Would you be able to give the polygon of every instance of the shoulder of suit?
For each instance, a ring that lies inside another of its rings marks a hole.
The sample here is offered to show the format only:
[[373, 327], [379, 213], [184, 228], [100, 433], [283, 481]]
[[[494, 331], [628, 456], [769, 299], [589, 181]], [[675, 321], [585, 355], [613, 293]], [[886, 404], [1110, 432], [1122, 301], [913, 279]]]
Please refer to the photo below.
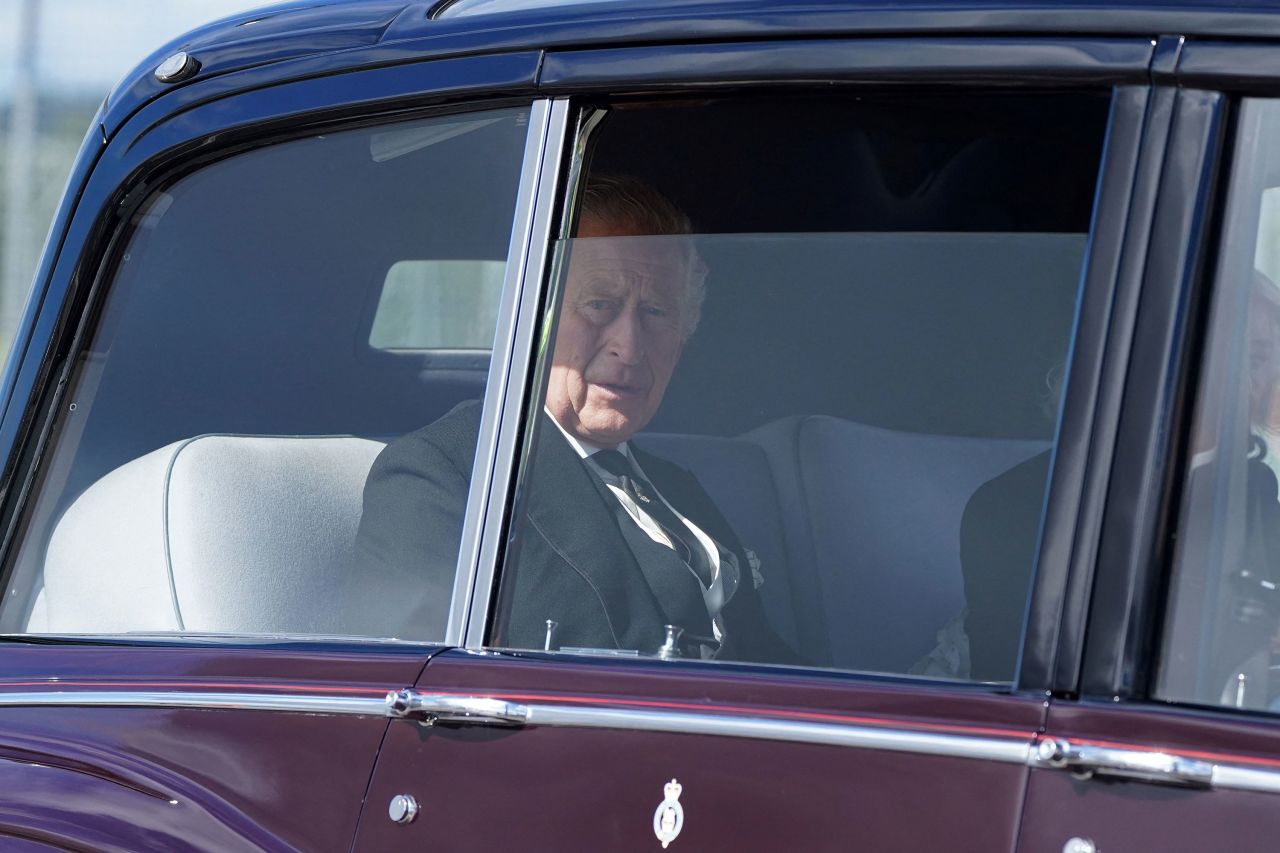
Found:
[[464, 459], [468, 471], [473, 458], [477, 441], [483, 405], [477, 400], [470, 400], [460, 404], [432, 423], [404, 435], [388, 444], [380, 456], [392, 460], [407, 454], [422, 454], [426, 445], [454, 459]]

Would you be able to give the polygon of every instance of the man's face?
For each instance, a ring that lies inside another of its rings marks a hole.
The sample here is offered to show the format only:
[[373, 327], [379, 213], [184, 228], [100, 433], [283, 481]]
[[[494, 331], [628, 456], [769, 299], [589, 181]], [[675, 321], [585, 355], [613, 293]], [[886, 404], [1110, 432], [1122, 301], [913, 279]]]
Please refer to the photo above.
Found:
[[593, 443], [613, 448], [646, 426], [659, 406], [682, 350], [687, 270], [676, 239], [629, 237], [625, 230], [584, 215], [572, 250], [546, 396], [546, 407], [567, 432]]

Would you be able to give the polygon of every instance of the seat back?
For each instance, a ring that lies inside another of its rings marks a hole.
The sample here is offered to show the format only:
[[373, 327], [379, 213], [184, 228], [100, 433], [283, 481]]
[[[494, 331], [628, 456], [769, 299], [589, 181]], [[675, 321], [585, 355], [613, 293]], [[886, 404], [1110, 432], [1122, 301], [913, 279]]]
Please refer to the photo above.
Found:
[[165, 631], [289, 634], [342, 633], [343, 613], [331, 602], [360, 518], [363, 484], [382, 443], [354, 437], [289, 437], [206, 435], [170, 444], [123, 465], [91, 485], [71, 504], [55, 527], [46, 554], [43, 591], [32, 613], [30, 631], [90, 633]]
[[[796, 454], [806, 516], [814, 551], [815, 584], [821, 604], [833, 666], [879, 672], [904, 672], [934, 647], [938, 631], [966, 605], [960, 555], [960, 525], [967, 502], [982, 484], [1049, 447], [1044, 441], [958, 437], [892, 431], [828, 417], [806, 417], [796, 426]], [[1011, 595], [1025, 595], [1025, 590], [1009, 590]], [[783, 499], [785, 508], [799, 505]]]
[[643, 447], [689, 469], [700, 481], [747, 546], [760, 556], [765, 581], [760, 593], [774, 629], [810, 662], [878, 672], [905, 672], [935, 646], [937, 632], [965, 606], [960, 554], [960, 523], [969, 498], [984, 483], [1049, 447], [1048, 441], [955, 437], [888, 430], [826, 416], [798, 416], [781, 419], [737, 438], [652, 433], [636, 438]]
[[[359, 523], [363, 485], [382, 442], [352, 437], [286, 437], [206, 435], [168, 445], [115, 469], [78, 496], [56, 525], [46, 553], [43, 590], [33, 609], [28, 631], [89, 633], [164, 631], [284, 634], [342, 634], [354, 618], [367, 625], [371, 614], [353, 614], [335, 594]], [[933, 647], [936, 632], [965, 606], [958, 545], [963, 509], [978, 486], [1048, 447], [1048, 442], [939, 436], [891, 431], [823, 416], [785, 418], [737, 438], [663, 434], [638, 436], [639, 445], [692, 471], [761, 563], [763, 603], [775, 629], [811, 662], [879, 672], [903, 672]]]

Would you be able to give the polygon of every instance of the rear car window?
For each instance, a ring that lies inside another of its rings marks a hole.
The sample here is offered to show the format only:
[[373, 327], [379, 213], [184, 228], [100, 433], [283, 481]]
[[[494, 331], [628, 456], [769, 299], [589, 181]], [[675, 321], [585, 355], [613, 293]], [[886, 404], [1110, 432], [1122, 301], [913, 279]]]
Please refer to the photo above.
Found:
[[491, 350], [506, 265], [502, 260], [398, 260], [389, 270], [380, 295], [369, 338], [370, 346], [380, 349], [442, 349]]
[[[528, 108], [506, 108], [320, 133], [271, 144], [215, 162], [153, 193], [136, 216], [109, 280], [96, 329], [71, 370], [69, 404], [58, 415], [0, 617], [0, 629], [13, 633], [345, 634], [386, 636], [380, 608], [399, 599], [399, 577], [356, 586], [350, 568], [365, 479], [385, 443], [484, 393], [525, 142]], [[415, 628], [414, 639], [442, 639], [444, 619], [432, 613]], [[440, 361], [434, 348], [474, 349], [466, 358]]]

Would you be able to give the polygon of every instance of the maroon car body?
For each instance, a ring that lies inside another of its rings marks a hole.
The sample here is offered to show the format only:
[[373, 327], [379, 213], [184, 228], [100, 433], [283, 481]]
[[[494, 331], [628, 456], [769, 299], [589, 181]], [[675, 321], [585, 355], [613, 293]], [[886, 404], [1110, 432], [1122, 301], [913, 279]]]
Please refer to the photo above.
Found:
[[[1251, 321], [1269, 301], [1280, 79], [1280, 13], [1260, 5], [1147, 3], [573, 2], [340, 0], [292, 3], [214, 23], [156, 51], [104, 104], [82, 147], [0, 387], [5, 603], [0, 610], [0, 847], [37, 850], [700, 850], [1265, 851], [1280, 839], [1280, 730], [1270, 672], [1276, 608], [1265, 443], [1246, 454], [1238, 442], [1267, 434], [1270, 413], [1245, 412], [1264, 381]], [[592, 169], [639, 173], [688, 209], [711, 273], [710, 296], [649, 441], [695, 473], [762, 564], [764, 608], [797, 664], [694, 660], [646, 649], [579, 647], [522, 648], [504, 638], [518, 575], [545, 360], [582, 184]], [[484, 405], [447, 622], [436, 633], [378, 627], [418, 586], [412, 577], [365, 578], [349, 568], [364, 479], [380, 447], [474, 397]], [[979, 671], [986, 598], [993, 587], [1012, 614], [995, 670]], [[979, 506], [1016, 470], [1037, 472], [979, 529]], [[1001, 569], [1004, 544], [1028, 560]]]

